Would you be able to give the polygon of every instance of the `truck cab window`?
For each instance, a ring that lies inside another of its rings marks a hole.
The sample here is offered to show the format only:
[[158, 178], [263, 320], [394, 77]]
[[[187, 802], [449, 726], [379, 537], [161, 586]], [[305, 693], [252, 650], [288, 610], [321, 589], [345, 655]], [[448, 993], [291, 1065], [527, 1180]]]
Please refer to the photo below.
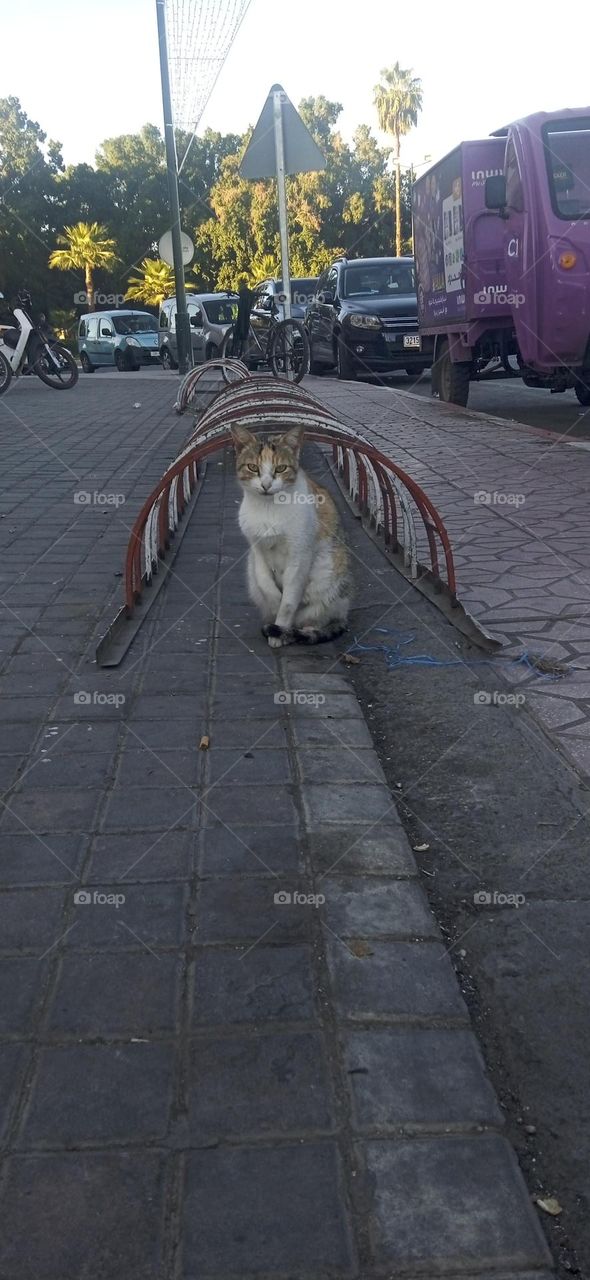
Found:
[[517, 212], [524, 212], [524, 196], [522, 182], [515, 149], [512, 139], [510, 139], [507, 146], [505, 163], [506, 181], [506, 192], [507, 206]]

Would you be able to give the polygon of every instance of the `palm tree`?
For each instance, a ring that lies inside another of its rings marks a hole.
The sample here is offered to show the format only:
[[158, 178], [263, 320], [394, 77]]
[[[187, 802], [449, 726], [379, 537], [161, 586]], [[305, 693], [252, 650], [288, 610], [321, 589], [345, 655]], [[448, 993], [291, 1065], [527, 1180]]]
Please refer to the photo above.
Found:
[[126, 299], [141, 301], [146, 305], [159, 306], [163, 300], [175, 294], [175, 278], [173, 268], [160, 259], [153, 259], [145, 258], [142, 262], [135, 275], [129, 277]]
[[86, 303], [91, 311], [95, 310], [94, 272], [96, 268], [110, 268], [117, 260], [115, 241], [108, 237], [107, 228], [100, 224], [79, 222], [73, 226], [65, 228], [63, 234], [57, 237], [58, 243], [65, 246], [52, 252], [49, 258], [49, 267], [62, 270], [83, 270], [85, 277]]
[[417, 123], [418, 114], [422, 108], [422, 87], [420, 79], [415, 77], [411, 69], [402, 69], [397, 61], [393, 68], [381, 70], [382, 83], [374, 87], [374, 102], [377, 110], [379, 126], [383, 131], [391, 134], [395, 140], [396, 190], [395, 226], [396, 246], [396, 255], [401, 256], [401, 169], [400, 156], [401, 140]]

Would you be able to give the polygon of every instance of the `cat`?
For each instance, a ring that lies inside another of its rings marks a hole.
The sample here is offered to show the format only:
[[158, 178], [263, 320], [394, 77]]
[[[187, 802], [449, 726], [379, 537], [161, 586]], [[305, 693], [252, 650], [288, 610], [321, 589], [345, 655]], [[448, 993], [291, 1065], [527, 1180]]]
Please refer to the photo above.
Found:
[[295, 642], [315, 644], [335, 639], [345, 631], [350, 604], [351, 586], [347, 551], [342, 538], [337, 509], [329, 493], [309, 477], [298, 463], [305, 429], [296, 426], [283, 434], [257, 437], [244, 428], [233, 425], [232, 432], [236, 453], [236, 469], [243, 491], [239, 514], [240, 528], [250, 544], [248, 560], [248, 584], [250, 596], [262, 615], [262, 631], [273, 649]]

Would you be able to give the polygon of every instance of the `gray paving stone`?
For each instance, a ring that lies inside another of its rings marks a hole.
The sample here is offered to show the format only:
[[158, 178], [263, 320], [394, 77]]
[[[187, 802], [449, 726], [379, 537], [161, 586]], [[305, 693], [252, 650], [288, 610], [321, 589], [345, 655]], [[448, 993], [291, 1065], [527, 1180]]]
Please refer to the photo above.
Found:
[[[487, 1265], [515, 1269], [550, 1266], [551, 1258], [512, 1149], [502, 1137], [487, 1136], [464, 1138], [435, 1138], [367, 1144], [367, 1165], [374, 1198], [375, 1255], [379, 1265], [430, 1272], [476, 1268], [484, 1258]], [[412, 1186], [412, 1212], [408, 1214], [407, 1187]]]
[[109, 833], [95, 839], [86, 878], [92, 883], [109, 883], [124, 886], [126, 882], [182, 879], [188, 877], [191, 861], [191, 851], [197, 835], [189, 831], [167, 830], [131, 833]]
[[213, 876], [243, 874], [262, 874], [266, 871], [276, 875], [296, 872], [302, 868], [301, 848], [296, 829], [292, 826], [256, 827], [244, 827], [234, 830], [225, 825], [212, 823], [206, 826], [200, 837], [200, 873], [204, 876]]
[[114, 788], [108, 801], [103, 819], [103, 831], [160, 830], [164, 827], [195, 828], [198, 808], [195, 790], [188, 787], [171, 786], [169, 790], [127, 786]]
[[316, 828], [309, 838], [312, 861], [321, 878], [331, 873], [364, 874], [371, 872], [396, 876], [416, 876], [417, 868], [405, 833], [395, 810], [388, 815], [387, 825], [368, 823], [355, 827], [352, 832], [349, 826], [340, 827], [333, 825]]
[[34, 722], [37, 726], [49, 713], [55, 700], [53, 695], [34, 697], [21, 695], [12, 697], [8, 696], [0, 696], [0, 716], [3, 723], [13, 721], [17, 723]]
[[3, 716], [0, 722], [0, 754], [9, 754], [13, 759], [15, 754], [29, 752], [38, 734], [39, 726], [35, 722], [23, 723], [8, 722]]
[[315, 1019], [311, 949], [305, 945], [271, 946], [262, 944], [254, 948], [244, 947], [228, 949], [206, 948], [197, 953], [195, 969], [195, 993], [194, 1024], [249, 1024], [274, 1020], [280, 1022], [307, 1022]]
[[351, 938], [388, 936], [440, 938], [439, 931], [422, 889], [415, 883], [391, 879], [353, 877], [336, 879], [325, 876], [321, 883], [321, 890], [326, 896], [325, 915], [328, 924], [338, 936]]
[[[282, 707], [274, 702], [272, 685], [261, 692], [253, 687], [251, 692], [228, 694], [220, 692], [214, 698], [212, 710], [214, 721], [229, 721], [233, 722], [241, 720], [252, 721], [256, 720], [277, 721], [281, 719]], [[257, 678], [258, 682], [263, 677], [268, 684], [269, 675], [262, 667]], [[250, 731], [249, 744], [254, 740]]]
[[167, 750], [196, 750], [207, 722], [203, 719], [197, 722], [192, 719], [174, 720], [170, 719], [152, 720], [137, 719], [128, 724], [122, 724], [123, 738], [128, 750], [152, 749], [157, 755]]
[[196, 1280], [202, 1273], [212, 1277], [277, 1272], [300, 1275], [328, 1270], [334, 1276], [350, 1276], [354, 1267], [349, 1225], [344, 1215], [340, 1164], [336, 1147], [331, 1144], [308, 1144], [270, 1149], [229, 1148], [191, 1154], [188, 1163], [185, 1211], [184, 1280]]
[[[288, 708], [290, 717], [297, 719], [310, 717], [336, 721], [335, 727], [336, 731], [340, 732], [338, 725], [341, 719], [356, 718], [362, 719], [362, 711], [354, 693], [337, 693], [319, 688], [316, 690], [307, 692], [304, 697], [292, 698]], [[323, 698], [322, 703], [317, 703], [314, 699], [315, 693]]]
[[23, 832], [21, 827], [21, 833], [3, 837], [0, 855], [0, 886], [23, 886], [47, 883], [69, 883], [78, 878], [88, 845], [88, 837], [80, 834], [51, 835], [49, 843], [40, 837]]
[[351, 747], [334, 737], [332, 748], [301, 748], [299, 755], [299, 764], [304, 782], [317, 783], [360, 782], [374, 782], [381, 785], [385, 783], [385, 776], [374, 751]]
[[312, 913], [317, 909], [312, 906], [275, 901], [276, 895], [296, 890], [306, 892], [305, 885], [269, 876], [264, 879], [228, 876], [221, 879], [204, 881], [199, 889], [199, 923], [197, 929], [197, 941], [222, 942], [260, 939], [267, 933], [274, 943], [308, 936], [312, 925]]
[[328, 960], [333, 978], [336, 1007], [342, 1017], [370, 1022], [390, 1019], [445, 1018], [467, 1019], [467, 1013], [452, 966], [442, 947], [435, 943], [383, 942], [372, 940], [368, 945], [368, 953], [358, 958], [342, 941], [330, 940], [328, 944]]
[[[77, 950], [95, 950], [105, 948], [112, 950], [145, 948], [149, 953], [152, 948], [178, 946], [185, 940], [186, 887], [182, 884], [124, 884], [116, 883], [87, 886], [92, 901], [73, 903], [73, 895], [70, 890], [72, 905], [71, 927], [64, 940], [65, 948]], [[126, 902], [118, 907], [94, 899], [94, 893], [124, 894]]]
[[16, 1044], [1, 1044], [0, 1049], [0, 1139], [4, 1138], [13, 1117], [18, 1098], [21, 1075], [25, 1067], [28, 1054], [28, 1050], [24, 1045]]
[[33, 1018], [42, 996], [48, 968], [47, 961], [35, 957], [3, 957], [0, 966], [0, 1034], [27, 1034], [31, 1027]]
[[483, 1060], [476, 1040], [471, 1031], [397, 1027], [347, 1033], [343, 1036], [345, 1060], [354, 1102], [356, 1129], [395, 1130], [408, 1126], [438, 1127], [445, 1130], [486, 1124], [496, 1127], [504, 1123], [491, 1086], [485, 1074]]
[[2, 1206], [5, 1227], [0, 1245], [0, 1272], [12, 1280], [31, 1280], [32, 1275], [44, 1280], [63, 1280], [67, 1277], [82, 1276], [91, 1257], [94, 1275], [106, 1280], [161, 1280], [164, 1170], [161, 1157], [150, 1152], [78, 1152], [12, 1157], [8, 1163], [8, 1182]]
[[394, 801], [388, 787], [370, 784], [314, 784], [308, 783], [303, 786], [303, 798], [312, 828], [333, 822], [343, 824], [376, 823], [386, 819], [394, 805]]
[[174, 723], [180, 720], [188, 720], [194, 722], [202, 723], [206, 709], [206, 700], [204, 694], [195, 696], [188, 694], [160, 694], [145, 692], [137, 697], [129, 713], [129, 718], [131, 725], [137, 720], [168, 720]]
[[174, 1031], [177, 1015], [178, 988], [180, 973], [178, 960], [172, 955], [151, 956], [147, 951], [137, 954], [65, 955], [61, 961], [55, 996], [52, 1003], [49, 1021], [49, 1032], [72, 1035], [77, 1038], [149, 1036]]
[[99, 790], [63, 787], [52, 790], [45, 788], [29, 788], [11, 796], [8, 801], [2, 802], [0, 825], [3, 834], [27, 831], [47, 835], [49, 844], [52, 833], [73, 831], [86, 832], [92, 828], [102, 795]]
[[131, 736], [120, 760], [117, 778], [117, 785], [146, 786], [157, 788], [168, 788], [183, 784], [194, 787], [199, 779], [202, 763], [202, 757], [198, 750], [158, 751], [157, 755], [147, 749], [132, 749], [132, 738]]
[[253, 1137], [294, 1134], [312, 1130], [330, 1131], [334, 1126], [328, 1074], [321, 1036], [316, 1032], [223, 1038], [200, 1038], [193, 1042], [190, 1072], [189, 1131], [195, 1141], [221, 1137], [246, 1140]]
[[31, 950], [40, 954], [57, 941], [62, 930], [61, 921], [67, 892], [61, 888], [40, 888], [38, 889], [15, 889], [0, 893], [0, 946], [3, 950], [14, 951], [21, 949]]
[[219, 820], [226, 823], [231, 827], [253, 826], [257, 828], [261, 826], [281, 826], [296, 822], [297, 813], [289, 784], [281, 786], [267, 784], [262, 793], [257, 786], [234, 785], [231, 778], [224, 778], [222, 782], [209, 784], [202, 794], [202, 805], [211, 821]]
[[174, 1051], [172, 1046], [153, 1044], [128, 1044], [115, 1047], [109, 1045], [45, 1047], [41, 1052], [27, 1117], [20, 1139], [20, 1146], [71, 1146], [80, 1142], [129, 1141], [163, 1139], [167, 1128], [173, 1075]]
[[271, 751], [277, 748], [286, 748], [286, 736], [285, 727], [277, 715], [272, 721], [251, 718], [230, 720], [216, 720], [211, 731], [211, 747], [233, 750], [242, 750]]
[[90, 788], [107, 785], [114, 775], [114, 753], [92, 752], [86, 754], [78, 753], [61, 754], [58, 738], [53, 740], [56, 745], [47, 749], [44, 754], [39, 750], [35, 757], [27, 762], [25, 774], [18, 784], [18, 790], [39, 789], [51, 787], [85, 787]]
[[289, 757], [287, 751], [277, 749], [269, 750], [265, 748], [263, 739], [260, 750], [257, 746], [249, 750], [240, 752], [234, 750], [212, 749], [207, 754], [209, 784], [221, 782], [228, 784], [267, 784], [287, 782], [291, 780]]

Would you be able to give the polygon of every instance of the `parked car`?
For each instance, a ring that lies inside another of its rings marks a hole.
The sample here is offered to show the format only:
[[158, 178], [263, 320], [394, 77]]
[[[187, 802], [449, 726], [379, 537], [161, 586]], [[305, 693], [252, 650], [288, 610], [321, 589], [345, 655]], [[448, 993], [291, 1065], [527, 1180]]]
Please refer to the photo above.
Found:
[[78, 329], [78, 349], [82, 368], [85, 373], [93, 373], [97, 367], [114, 366], [120, 371], [138, 370], [142, 365], [154, 363], [158, 357], [158, 328], [156, 318], [148, 312], [132, 310], [119, 310], [85, 314], [80, 317]]
[[[272, 308], [271, 298], [276, 306], [279, 320], [284, 318], [284, 303], [285, 297], [282, 280], [268, 279], [257, 285], [254, 291], [255, 296], [253, 308], [256, 312], [268, 313]], [[315, 295], [318, 282], [317, 278], [299, 278], [291, 279], [291, 316], [296, 319], [304, 319], [309, 305]]]
[[423, 371], [432, 363], [432, 339], [420, 337], [418, 330], [418, 312], [413, 258], [382, 258], [365, 259], [338, 259], [319, 278], [316, 294], [308, 309], [306, 320], [310, 341], [311, 373], [317, 373], [326, 368], [336, 366], [339, 379], [354, 379], [359, 371], [370, 374], [389, 373], [403, 368], [411, 377]]
[[[225, 293], [205, 293], [201, 294], [187, 294], [187, 301], [194, 363], [200, 364], [219, 355], [225, 333], [237, 316], [237, 294]], [[169, 369], [176, 369], [178, 365], [178, 352], [176, 330], [176, 297], [164, 301], [160, 309], [159, 320], [159, 354], [162, 365]]]

